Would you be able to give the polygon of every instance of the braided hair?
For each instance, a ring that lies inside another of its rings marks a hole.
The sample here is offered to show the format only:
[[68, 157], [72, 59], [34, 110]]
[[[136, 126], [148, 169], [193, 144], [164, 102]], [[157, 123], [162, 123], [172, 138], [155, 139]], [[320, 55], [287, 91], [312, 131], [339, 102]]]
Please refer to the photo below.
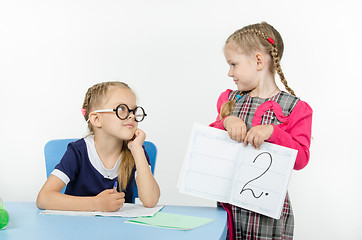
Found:
[[[236, 31], [228, 37], [225, 44], [232, 42], [236, 43], [246, 54], [250, 54], [254, 51], [260, 50], [264, 50], [265, 52], [269, 53], [272, 58], [273, 62], [269, 67], [269, 71], [273, 73], [277, 72], [279, 76], [281, 81], [289, 93], [295, 96], [294, 92], [289, 86], [287, 81], [281, 68], [280, 61], [282, 57], [284, 49], [283, 41], [281, 36], [277, 30], [269, 24], [265, 22], [261, 22], [261, 23], [249, 25], [243, 28]], [[237, 99], [232, 100], [227, 102], [222, 106], [220, 116], [221, 119], [231, 114], [233, 110], [235, 103]]]

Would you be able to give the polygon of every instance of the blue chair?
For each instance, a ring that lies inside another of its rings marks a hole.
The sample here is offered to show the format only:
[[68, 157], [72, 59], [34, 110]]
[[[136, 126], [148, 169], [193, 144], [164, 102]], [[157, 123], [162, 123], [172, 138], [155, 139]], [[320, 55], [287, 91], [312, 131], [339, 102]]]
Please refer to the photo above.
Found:
[[[48, 178], [55, 167], [60, 161], [67, 149], [67, 145], [71, 142], [78, 140], [79, 139], [57, 139], [55, 140], [51, 140], [47, 142], [44, 148], [45, 159], [46, 169], [47, 178]], [[65, 187], [64, 187], [61, 192], [64, 193], [65, 189]]]
[[[69, 143], [77, 140], [79, 139], [58, 139], [54, 140], [51, 140], [47, 142], [44, 148], [45, 159], [46, 167], [47, 178], [48, 178], [55, 167], [60, 161], [66, 150]], [[154, 143], [148, 141], [144, 141], [144, 146], [149, 156], [151, 164], [151, 169], [153, 175], [154, 173], [155, 166], [157, 151], [157, 149]], [[135, 202], [135, 198], [138, 197], [138, 190], [136, 184], [134, 184], [133, 189], [134, 194], [133, 201], [134, 202]], [[64, 193], [65, 189], [64, 187], [61, 192]]]

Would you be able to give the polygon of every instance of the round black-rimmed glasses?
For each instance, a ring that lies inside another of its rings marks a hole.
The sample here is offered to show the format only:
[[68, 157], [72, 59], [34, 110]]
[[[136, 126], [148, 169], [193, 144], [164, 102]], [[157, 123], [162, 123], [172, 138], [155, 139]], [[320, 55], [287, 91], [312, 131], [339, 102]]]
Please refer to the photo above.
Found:
[[147, 115], [144, 110], [141, 106], [137, 106], [136, 108], [132, 109], [131, 109], [125, 104], [120, 104], [114, 109], [106, 109], [93, 111], [97, 113], [108, 112], [115, 112], [117, 117], [122, 120], [124, 120], [128, 118], [131, 112], [135, 115], [134, 116], [136, 122], [140, 122], [144, 120], [145, 116], [147, 116]]

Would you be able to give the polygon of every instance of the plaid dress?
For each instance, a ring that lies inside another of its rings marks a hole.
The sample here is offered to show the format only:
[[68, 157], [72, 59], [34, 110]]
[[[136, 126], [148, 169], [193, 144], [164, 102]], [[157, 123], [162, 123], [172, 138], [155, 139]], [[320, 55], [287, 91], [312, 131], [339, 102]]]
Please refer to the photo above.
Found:
[[[293, 239], [294, 219], [292, 208], [287, 193], [284, 203], [280, 219], [274, 219], [245, 209], [229, 204], [223, 204], [225, 209], [232, 215], [233, 225], [233, 230], [234, 239], [257, 240], [265, 240], [270, 239], [285, 240]], [[231, 115], [240, 117], [245, 123], [248, 131], [252, 127], [254, 115], [258, 107], [265, 102], [270, 101], [274, 101], [281, 106], [284, 116], [288, 116], [292, 111], [299, 100], [298, 98], [285, 92], [281, 92], [271, 98], [263, 99], [256, 97], [251, 97], [247, 91], [235, 104], [234, 109]], [[257, 124], [272, 124], [279, 125], [281, 123], [276, 116], [272, 108], [265, 111], [261, 117], [261, 121]], [[229, 100], [234, 99], [236, 95], [241, 94], [240, 91], [232, 91], [229, 96]]]

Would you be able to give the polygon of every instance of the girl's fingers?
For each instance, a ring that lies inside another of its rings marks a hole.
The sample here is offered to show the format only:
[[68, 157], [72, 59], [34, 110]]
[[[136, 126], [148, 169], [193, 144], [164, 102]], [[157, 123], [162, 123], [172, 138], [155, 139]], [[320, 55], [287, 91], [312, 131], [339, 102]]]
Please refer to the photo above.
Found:
[[252, 145], [255, 149], [260, 149], [260, 148], [264, 141], [260, 136], [256, 135], [254, 135], [252, 141], [253, 142]]
[[248, 143], [254, 148], [255, 148], [254, 141], [253, 142], [254, 138], [250, 136], [248, 138]]
[[246, 135], [246, 137], [244, 141], [244, 146], [248, 145], [246, 144], [249, 143], [253, 148], [257, 148], [256, 140], [256, 136], [251, 132], [249, 131]]
[[115, 195], [116, 197], [116, 199], [123, 199], [125, 196], [126, 195], [122, 192], [118, 192], [113, 194], [117, 194]]
[[117, 204], [122, 206], [124, 203], [125, 202], [124, 197], [123, 199], [119, 199], [117, 200]]
[[230, 138], [238, 142], [243, 142], [245, 139], [247, 135], [246, 126], [240, 126], [232, 128], [227, 131]]
[[240, 128], [236, 128], [234, 131], [234, 138], [233, 139], [238, 142], [241, 142], [241, 137], [242, 139], [241, 133], [241, 129]]
[[251, 136], [251, 131], [249, 130], [250, 131], [245, 134], [246, 135], [243, 142], [244, 144], [245, 147], [248, 143], [253, 144], [250, 142]]
[[246, 127], [243, 127], [242, 130], [241, 137], [242, 135], [241, 141], [244, 141], [246, 137], [247, 132], [246, 131]]
[[246, 135], [243, 141], [243, 145], [246, 146], [248, 142], [248, 136]]
[[238, 142], [242, 141], [241, 140], [241, 130], [238, 128], [236, 128], [235, 140]]
[[230, 130], [230, 131], [229, 135], [231, 139], [236, 140], [237, 140], [237, 129], [233, 128]]
[[230, 131], [229, 129], [228, 134], [231, 139], [233, 139], [233, 134], [231, 130]]
[[136, 129], [134, 134], [136, 138], [137, 137], [139, 136], [139, 129]]
[[258, 142], [258, 138], [256, 135], [253, 140], [255, 149], [259, 149], [260, 147], [259, 140]]

